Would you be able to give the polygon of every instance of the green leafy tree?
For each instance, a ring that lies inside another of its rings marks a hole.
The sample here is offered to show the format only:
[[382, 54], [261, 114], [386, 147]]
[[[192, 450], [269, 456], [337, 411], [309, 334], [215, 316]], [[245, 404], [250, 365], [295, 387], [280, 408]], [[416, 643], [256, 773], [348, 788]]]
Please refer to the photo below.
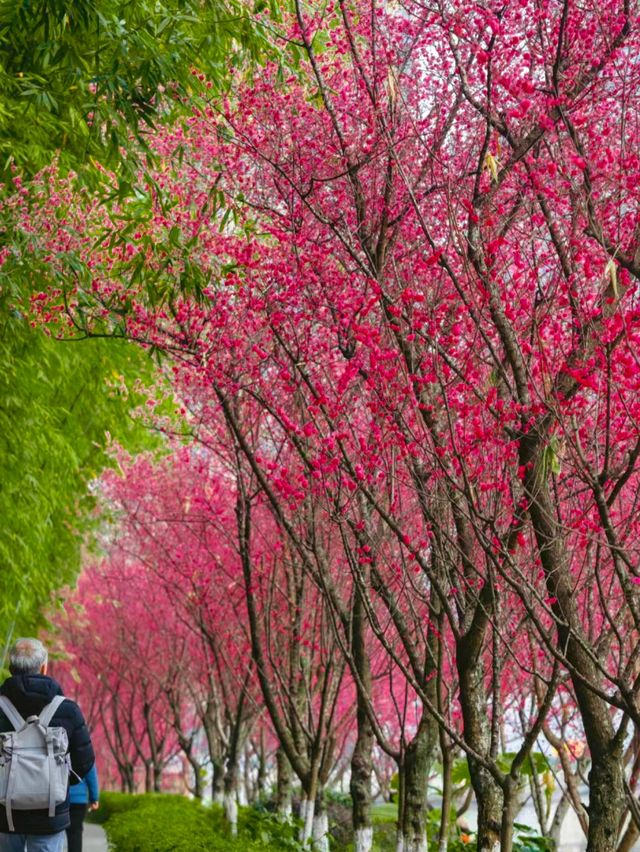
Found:
[[4, 311], [0, 328], [0, 512], [2, 531], [0, 538], [0, 621], [5, 627], [5, 641], [17, 633], [33, 630], [41, 620], [41, 608], [50, 600], [53, 590], [73, 580], [79, 568], [81, 540], [93, 523], [91, 481], [105, 464], [107, 447], [111, 439], [134, 450], [152, 446], [153, 438], [131, 413], [145, 398], [139, 384], [152, 378], [152, 363], [148, 357], [123, 341], [94, 340], [78, 343], [62, 343], [32, 330], [20, 313]]
[[[157, 121], [175, 117], [176, 110], [190, 110], [199, 97], [210, 97], [224, 87], [230, 61], [254, 60], [267, 49], [267, 36], [257, 21], [264, 2], [252, 5], [233, 0], [0, 0], [0, 173], [7, 193], [14, 191], [13, 173], [26, 179], [58, 157], [61, 170], [76, 170], [89, 182], [101, 173], [95, 162], [120, 174], [119, 195], [130, 192], [129, 175], [141, 166], [147, 153], [144, 135]], [[131, 451], [149, 444], [149, 436], [130, 414], [144, 396], [134, 388], [138, 376], [152, 380], [153, 367], [150, 358], [122, 341], [95, 340], [64, 344], [32, 328], [21, 311], [44, 271], [23, 245], [18, 252], [10, 227], [3, 234], [3, 243], [17, 263], [4, 263], [0, 292], [0, 617], [5, 627], [5, 646], [14, 634], [35, 629], [54, 590], [72, 581], [80, 567], [80, 544], [92, 522], [90, 482], [107, 462], [108, 435]], [[271, 0], [272, 20], [279, 4]]]
[[[59, 151], [63, 168], [75, 168], [93, 158], [113, 166], [132, 160], [135, 147], [144, 151], [144, 132], [161, 116], [198, 96], [200, 90], [208, 92], [195, 69], [206, 75], [208, 86], [224, 87], [230, 54], [240, 61], [247, 57], [255, 59], [266, 50], [268, 39], [255, 16], [266, 3], [250, 5], [240, 0], [21, 0], [0, 0], [0, 171], [14, 163], [29, 174], [50, 163], [54, 151]], [[271, 0], [274, 15], [279, 5]]]

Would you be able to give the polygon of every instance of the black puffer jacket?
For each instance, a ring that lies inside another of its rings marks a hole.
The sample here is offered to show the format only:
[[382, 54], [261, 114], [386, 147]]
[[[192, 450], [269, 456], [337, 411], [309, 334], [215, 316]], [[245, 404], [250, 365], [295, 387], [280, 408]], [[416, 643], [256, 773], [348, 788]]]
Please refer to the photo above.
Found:
[[[33, 715], [38, 715], [55, 696], [63, 694], [60, 685], [53, 679], [43, 674], [11, 676], [0, 686], [0, 692], [9, 698], [23, 718]], [[91, 768], [95, 759], [89, 732], [82, 714], [77, 704], [67, 698], [59, 707], [53, 717], [51, 726], [65, 728], [68, 734], [70, 755], [73, 772], [82, 779]], [[50, 818], [47, 810], [36, 810], [26, 811], [12, 810], [16, 833], [25, 834], [52, 834], [64, 830], [69, 824], [69, 800], [67, 795], [67, 800], [56, 807], [55, 816]], [[0, 832], [9, 833], [5, 808], [0, 805]], [[0, 709], [0, 732], [10, 731], [14, 728]], [[77, 778], [71, 774], [71, 782], [77, 782]]]

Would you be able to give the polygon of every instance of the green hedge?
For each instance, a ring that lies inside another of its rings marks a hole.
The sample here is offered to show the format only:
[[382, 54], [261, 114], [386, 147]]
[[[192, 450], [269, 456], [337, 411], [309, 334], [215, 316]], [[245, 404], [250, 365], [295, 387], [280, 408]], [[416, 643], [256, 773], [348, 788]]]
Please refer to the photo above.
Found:
[[247, 808], [240, 811], [238, 839], [229, 837], [222, 811], [219, 807], [208, 807], [179, 795], [159, 794], [132, 795], [112, 793], [103, 793], [100, 800], [100, 809], [96, 812], [106, 832], [110, 848], [114, 852], [266, 852], [270, 850], [297, 850], [301, 848], [295, 839], [295, 825], [279, 822], [274, 816]]
[[180, 850], [198, 852], [214, 851], [228, 849], [229, 845], [217, 832], [213, 813], [196, 802], [182, 797], [157, 797], [149, 798], [141, 796], [136, 806], [113, 813], [104, 824], [110, 846], [118, 852], [171, 852]]
[[[144, 804], [150, 800], [158, 797], [163, 794], [132, 795], [124, 793], [112, 792], [101, 792], [100, 797], [100, 806], [98, 810], [88, 812], [86, 819], [90, 822], [102, 824], [109, 820], [113, 815], [136, 808]], [[162, 798], [172, 798], [168, 794]]]
[[[298, 825], [296, 821], [282, 822], [273, 814], [257, 807], [239, 808], [238, 838], [230, 838], [221, 807], [204, 806], [198, 802], [179, 795], [161, 794], [132, 795], [113, 793], [102, 793], [101, 808], [94, 814], [104, 826], [112, 852], [270, 852], [302, 852], [303, 848], [296, 839]], [[374, 852], [394, 852], [396, 845], [396, 805], [380, 805], [373, 808]], [[530, 828], [516, 823], [516, 839], [513, 852], [548, 852], [550, 845]], [[340, 804], [343, 811], [340, 822], [343, 830], [337, 831], [335, 806], [332, 812], [332, 851], [337, 852], [352, 852], [349, 809]], [[452, 831], [453, 836], [448, 845], [449, 852], [470, 852], [476, 848], [473, 840], [465, 842], [457, 831]], [[437, 834], [440, 813], [434, 808], [427, 815], [431, 850], [437, 849]]]

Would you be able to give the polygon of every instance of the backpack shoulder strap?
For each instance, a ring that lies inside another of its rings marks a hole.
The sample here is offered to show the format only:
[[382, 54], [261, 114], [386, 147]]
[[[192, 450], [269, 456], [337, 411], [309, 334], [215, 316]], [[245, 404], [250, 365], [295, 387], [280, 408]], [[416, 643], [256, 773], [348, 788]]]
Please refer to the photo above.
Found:
[[15, 731], [19, 731], [24, 727], [26, 723], [24, 719], [17, 710], [12, 702], [5, 695], [0, 695], [0, 708], [4, 713], [9, 721], [13, 726]]
[[66, 699], [64, 695], [55, 696], [52, 701], [43, 708], [39, 715], [39, 722], [44, 728], [49, 727], [52, 719], [59, 707]]

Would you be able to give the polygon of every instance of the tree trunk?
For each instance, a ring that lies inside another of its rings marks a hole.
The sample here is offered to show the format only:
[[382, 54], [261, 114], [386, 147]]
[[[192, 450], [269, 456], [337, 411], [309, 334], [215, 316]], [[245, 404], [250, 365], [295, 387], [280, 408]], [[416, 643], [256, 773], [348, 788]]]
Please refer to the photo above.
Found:
[[193, 793], [194, 797], [200, 801], [203, 797], [203, 788], [201, 768], [199, 763], [193, 758], [189, 756], [188, 760], [193, 772], [193, 782], [194, 780]]
[[312, 839], [313, 833], [313, 825], [315, 809], [315, 796], [309, 799], [303, 792], [303, 798], [301, 799], [300, 812], [301, 829], [300, 838], [302, 845], [306, 844]]
[[637, 825], [632, 819], [626, 829], [617, 848], [617, 852], [632, 852], [633, 849], [636, 842], [640, 836], [640, 830]]
[[573, 686], [591, 756], [588, 852], [615, 852], [618, 829], [625, 807], [623, 758], [621, 742], [623, 730], [615, 733], [610, 706], [593, 689], [600, 687], [602, 676], [588, 649], [588, 645], [576, 607], [572, 577], [568, 568], [564, 535], [556, 520], [556, 507], [545, 472], [541, 435], [535, 430], [530, 430], [520, 444], [520, 461], [526, 471], [524, 484], [529, 503], [529, 512], [544, 573], [547, 590], [553, 601], [551, 605], [555, 619], [559, 651], [565, 656], [570, 666]]
[[370, 663], [365, 641], [365, 614], [361, 596], [358, 591], [355, 597], [352, 618], [352, 652], [354, 664], [359, 680], [357, 694], [357, 737], [351, 760], [350, 790], [352, 801], [352, 821], [354, 836], [354, 852], [369, 852], [373, 839], [371, 812], [372, 753], [374, 741], [374, 734], [367, 710], [367, 702], [371, 692], [371, 676]]
[[329, 825], [327, 812], [323, 793], [320, 791], [316, 797], [312, 828], [312, 845], [315, 852], [329, 852]]
[[437, 733], [436, 727], [424, 709], [423, 710], [417, 732], [407, 747], [403, 764], [403, 787], [402, 810], [399, 814], [400, 827], [403, 839], [403, 852], [427, 852], [426, 820], [427, 788], [429, 771], [433, 757]]
[[147, 701], [143, 706], [143, 713], [146, 724], [146, 732], [149, 744], [151, 757], [150, 761], [152, 769], [152, 788], [154, 792], [161, 792], [162, 763], [162, 742], [158, 742], [156, 735], [151, 706]]
[[[479, 637], [467, 634], [457, 642], [457, 665], [460, 682], [460, 698], [463, 717], [465, 742], [479, 754], [489, 756], [491, 739], [488, 705], [484, 681], [484, 673], [480, 657], [481, 643], [474, 644], [474, 653], [469, 653], [469, 643]], [[477, 852], [493, 852], [499, 845], [502, 821], [503, 793], [490, 773], [478, 760], [468, 756], [469, 769], [478, 809]]]
[[625, 805], [624, 774], [621, 751], [615, 748], [594, 756], [592, 752], [592, 766], [589, 776], [589, 828], [587, 852], [616, 852], [618, 831]]
[[441, 730], [441, 748], [443, 772], [442, 783], [442, 795], [441, 814], [438, 844], [438, 852], [447, 852], [450, 826], [450, 815], [452, 804], [453, 794], [452, 773], [453, 763], [451, 750]]
[[373, 844], [373, 830], [372, 825], [368, 827], [363, 827], [355, 830], [354, 837], [354, 847], [353, 845], [354, 852], [370, 852]]
[[145, 761], [145, 793], [147, 794], [151, 793], [153, 788], [152, 779], [152, 774], [151, 765], [149, 761]]
[[222, 806], [224, 798], [224, 767], [223, 763], [220, 759], [212, 760], [212, 776], [211, 788], [212, 802]]
[[474, 760], [474, 768], [471, 772], [473, 780], [474, 791], [476, 795], [478, 810], [478, 837], [477, 846], [478, 852], [492, 852], [498, 848], [501, 827], [503, 800], [502, 792], [488, 771], [477, 765]]
[[512, 777], [508, 775], [503, 792], [503, 805], [501, 825], [500, 852], [512, 852], [513, 846], [513, 827], [518, 808], [517, 797], [517, 781]]
[[249, 750], [249, 744], [247, 743], [244, 750], [243, 769], [244, 800], [247, 805], [252, 805], [255, 800], [255, 794], [257, 787], [253, 782], [251, 770]]
[[553, 845], [552, 849], [558, 849], [560, 844], [560, 838], [563, 822], [571, 806], [571, 800], [568, 793], [564, 791], [557, 805], [553, 818], [549, 832], [549, 838]]
[[119, 765], [119, 769], [121, 780], [121, 788], [123, 793], [128, 793], [133, 794], [135, 789], [134, 778], [134, 767], [130, 764]]
[[232, 838], [237, 835], [238, 815], [238, 772], [239, 754], [241, 746], [241, 735], [244, 704], [247, 694], [248, 675], [242, 688], [235, 711], [225, 767], [224, 790], [224, 804], [225, 816], [229, 825]]
[[162, 783], [163, 765], [154, 763], [153, 768], [153, 791], [160, 794], [162, 787]]
[[235, 756], [228, 758], [224, 780], [224, 797], [223, 801], [225, 816], [229, 826], [232, 838], [237, 835], [238, 821], [237, 786], [238, 767]]
[[260, 734], [258, 757], [259, 760], [257, 774], [257, 795], [261, 800], [265, 798], [266, 792], [267, 769], [266, 753], [263, 728], [261, 729]]
[[292, 813], [291, 769], [288, 759], [282, 748], [278, 748], [276, 755], [277, 767], [276, 802], [276, 812], [282, 818], [288, 819]]
[[215, 719], [215, 709], [213, 703], [209, 702], [203, 715], [202, 722], [207, 742], [208, 750], [212, 768], [211, 790], [212, 802], [219, 805], [223, 805], [224, 791], [224, 763], [222, 755], [223, 748], [216, 730]]
[[179, 719], [176, 719], [175, 729], [179, 744], [182, 750], [186, 760], [193, 773], [193, 786], [188, 788], [196, 799], [200, 800], [203, 796], [203, 790], [201, 766], [194, 754], [193, 737], [186, 737], [181, 731], [179, 724]]

